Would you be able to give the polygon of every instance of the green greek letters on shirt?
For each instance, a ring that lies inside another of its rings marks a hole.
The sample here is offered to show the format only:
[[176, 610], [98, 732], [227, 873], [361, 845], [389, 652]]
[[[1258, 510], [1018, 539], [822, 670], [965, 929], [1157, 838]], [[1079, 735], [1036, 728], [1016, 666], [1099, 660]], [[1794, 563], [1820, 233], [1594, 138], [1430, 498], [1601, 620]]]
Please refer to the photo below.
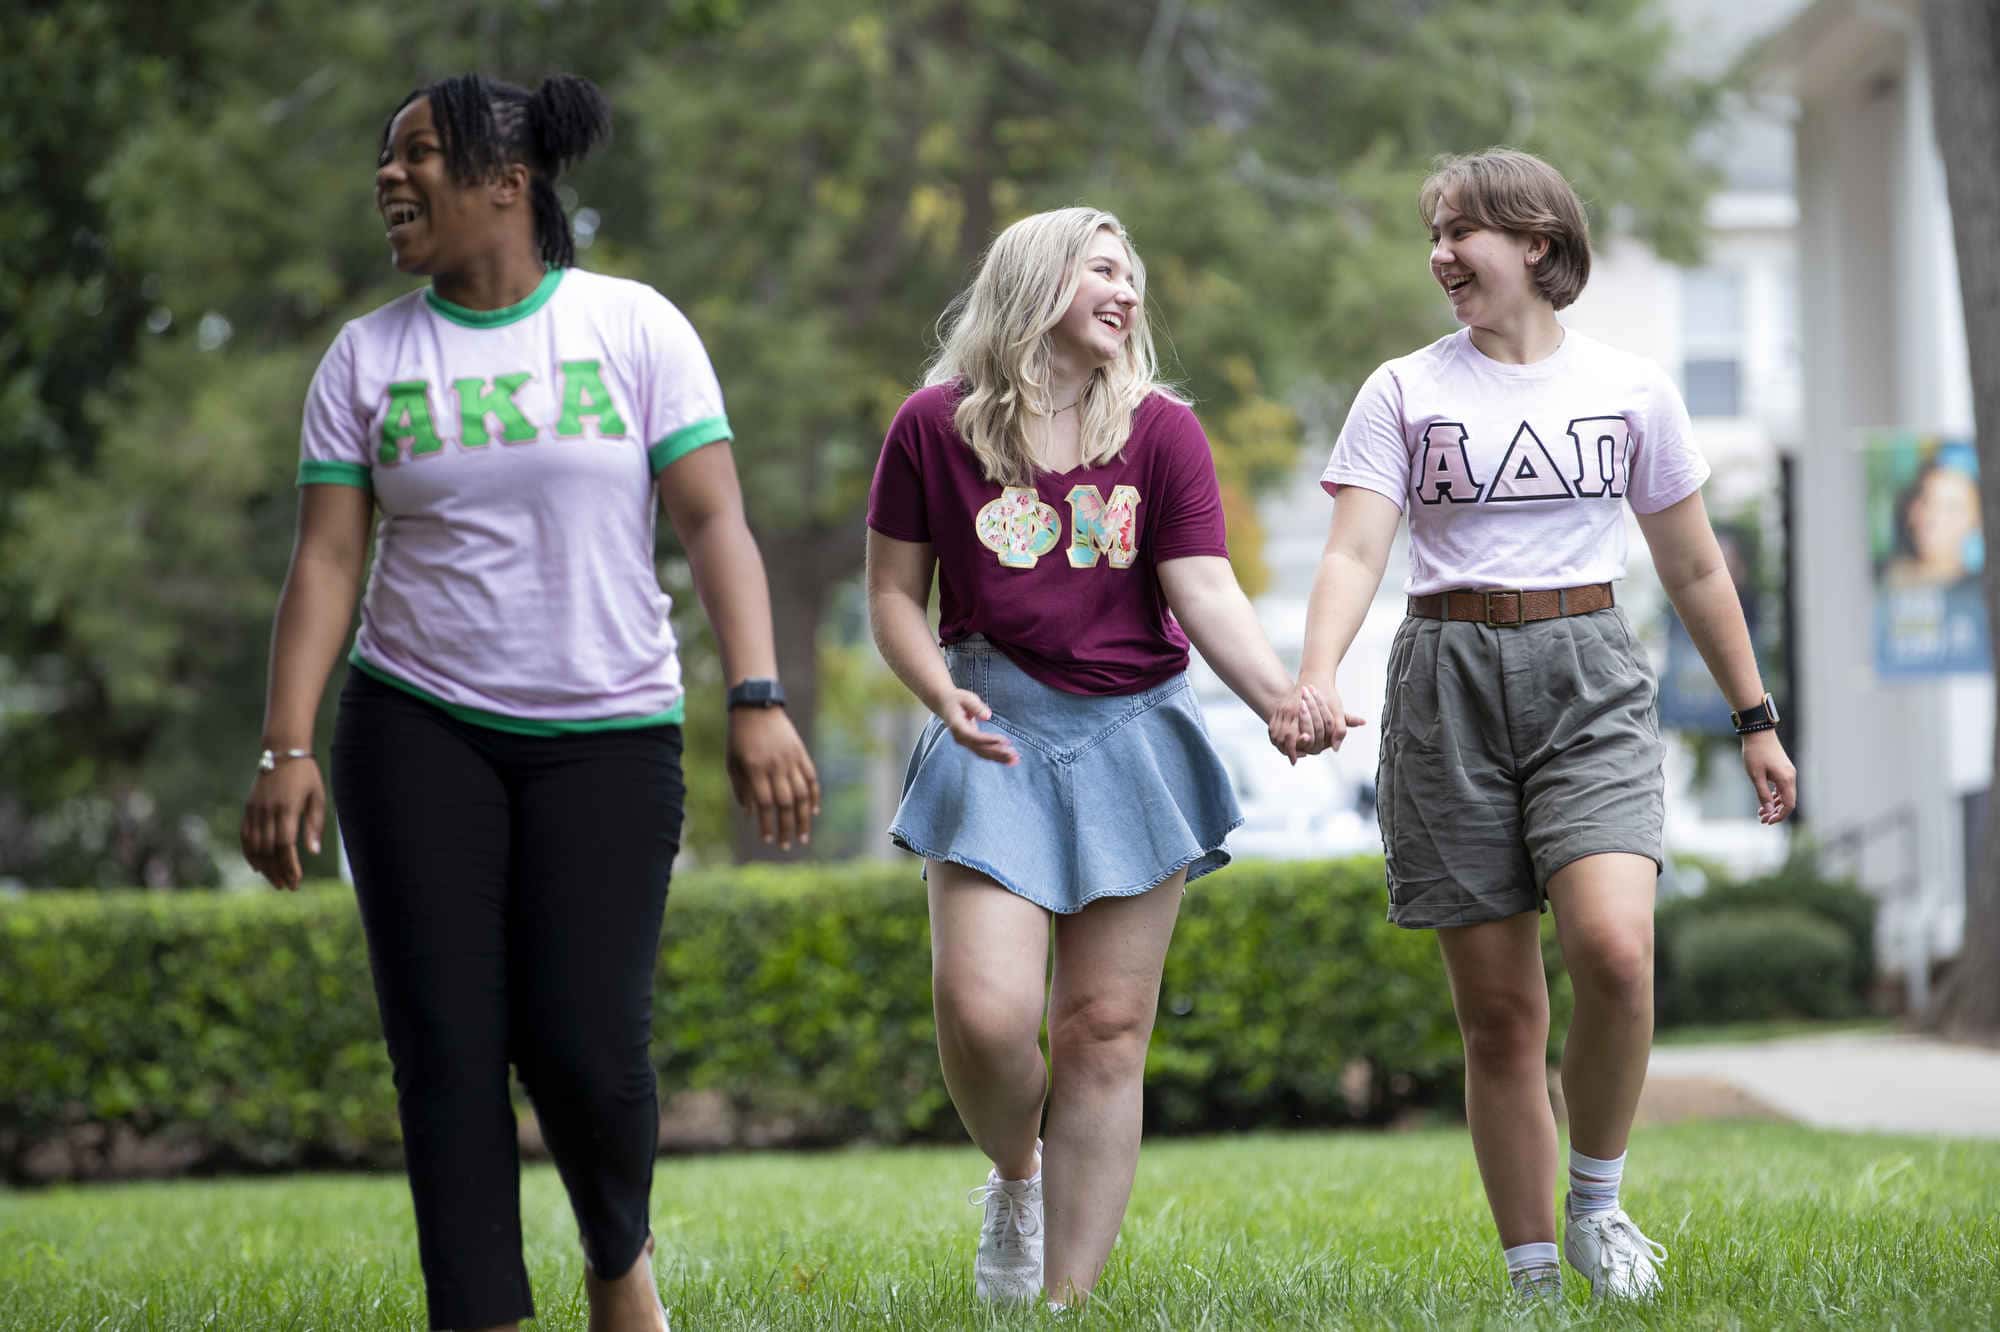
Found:
[[627, 429], [601, 379], [597, 359], [561, 362], [563, 389], [562, 412], [555, 428], [558, 437], [573, 438], [583, 436], [583, 417], [596, 417], [597, 433], [602, 437], [623, 437]]
[[428, 400], [428, 381], [416, 380], [389, 384], [389, 409], [381, 430], [378, 460], [386, 465], [399, 461], [403, 445], [408, 443], [412, 457], [435, 453], [443, 447], [435, 428]]
[[537, 439], [539, 432], [513, 401], [514, 396], [533, 376], [525, 371], [495, 377], [491, 382], [477, 377], [453, 380], [453, 388], [459, 400], [462, 433], [461, 444], [465, 447], [483, 446], [490, 440], [486, 422], [489, 415], [500, 418], [502, 439], [510, 444]]

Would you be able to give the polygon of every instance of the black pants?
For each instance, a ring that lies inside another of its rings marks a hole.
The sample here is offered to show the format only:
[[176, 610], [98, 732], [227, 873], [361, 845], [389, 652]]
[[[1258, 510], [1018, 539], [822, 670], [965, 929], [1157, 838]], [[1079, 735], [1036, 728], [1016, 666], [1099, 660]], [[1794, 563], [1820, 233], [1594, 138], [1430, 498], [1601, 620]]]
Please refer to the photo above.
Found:
[[509, 1064], [518, 1070], [570, 1198], [591, 1269], [611, 1277], [627, 1271], [644, 1244], [658, 1127], [657, 1088], [649, 1054], [654, 974], [669, 878], [682, 822], [681, 729], [671, 726], [546, 737], [517, 735], [470, 723], [355, 670], [343, 690], [332, 751], [334, 797], [355, 881], [396, 1088], [432, 1328], [475, 1327], [532, 1317], [533, 1305], [521, 1252], [516, 1124], [509, 1100]]

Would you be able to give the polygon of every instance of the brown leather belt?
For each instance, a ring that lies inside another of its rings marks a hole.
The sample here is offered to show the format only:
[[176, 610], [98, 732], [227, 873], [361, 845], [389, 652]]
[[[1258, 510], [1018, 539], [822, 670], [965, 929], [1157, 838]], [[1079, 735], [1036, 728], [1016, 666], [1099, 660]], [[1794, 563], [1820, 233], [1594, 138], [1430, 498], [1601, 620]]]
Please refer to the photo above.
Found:
[[1609, 582], [1561, 589], [1533, 590], [1448, 591], [1408, 598], [1407, 613], [1411, 616], [1430, 619], [1481, 622], [1491, 627], [1516, 627], [1529, 622], [1590, 613], [1615, 606], [1613, 587]]

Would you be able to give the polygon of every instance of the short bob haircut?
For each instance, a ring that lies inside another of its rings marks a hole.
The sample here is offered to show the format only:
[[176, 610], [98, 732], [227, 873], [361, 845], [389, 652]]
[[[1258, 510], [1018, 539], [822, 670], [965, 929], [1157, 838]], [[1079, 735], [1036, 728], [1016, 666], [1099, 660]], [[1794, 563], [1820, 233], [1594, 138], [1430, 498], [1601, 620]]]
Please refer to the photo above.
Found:
[[1557, 311], [1571, 305], [1586, 286], [1592, 264], [1589, 230], [1582, 202], [1566, 178], [1550, 164], [1531, 154], [1507, 148], [1494, 148], [1475, 154], [1439, 156], [1422, 185], [1418, 202], [1425, 227], [1433, 226], [1441, 202], [1479, 227], [1547, 238], [1548, 250], [1534, 269], [1533, 280], [1539, 294]]

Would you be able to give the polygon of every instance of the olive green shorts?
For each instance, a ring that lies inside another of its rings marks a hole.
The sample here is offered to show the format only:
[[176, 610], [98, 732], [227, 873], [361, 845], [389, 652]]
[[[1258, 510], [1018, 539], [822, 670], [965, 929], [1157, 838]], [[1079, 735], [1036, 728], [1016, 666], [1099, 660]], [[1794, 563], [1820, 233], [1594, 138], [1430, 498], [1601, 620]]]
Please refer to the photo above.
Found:
[[1378, 776], [1378, 814], [1387, 860], [1390, 921], [1409, 928], [1459, 927], [1545, 908], [1548, 879], [1567, 864], [1594, 853], [1629, 852], [1661, 862], [1663, 849], [1663, 758], [1653, 675], [1620, 608], [1508, 627], [1407, 617], [1397, 632], [1388, 665]]

